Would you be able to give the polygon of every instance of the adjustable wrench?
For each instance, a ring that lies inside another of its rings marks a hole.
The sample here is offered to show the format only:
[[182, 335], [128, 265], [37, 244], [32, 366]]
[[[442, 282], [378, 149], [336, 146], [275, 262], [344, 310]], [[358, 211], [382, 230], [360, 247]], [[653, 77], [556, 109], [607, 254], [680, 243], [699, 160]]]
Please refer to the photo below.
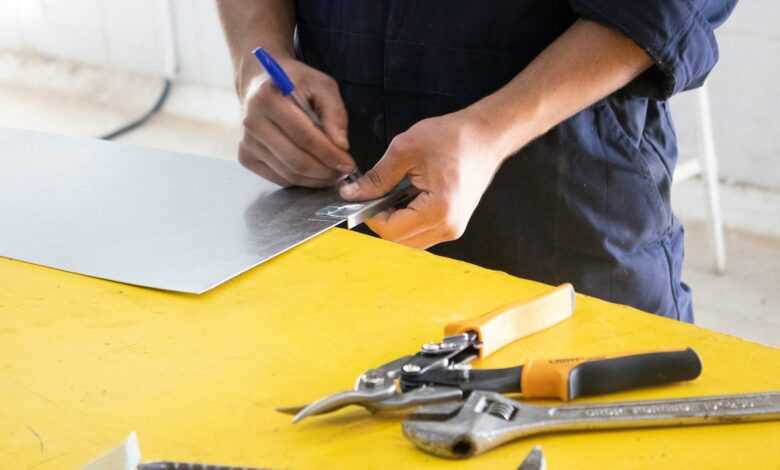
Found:
[[416, 446], [429, 453], [448, 458], [463, 458], [477, 455], [512, 440], [530, 435], [556, 431], [586, 431], [602, 429], [652, 427], [705, 424], [721, 424], [742, 422], [780, 420], [780, 392], [698, 397], [666, 400], [657, 400], [554, 407], [523, 404], [494, 392], [475, 391], [465, 402], [439, 404], [422, 407], [403, 422], [403, 432]]

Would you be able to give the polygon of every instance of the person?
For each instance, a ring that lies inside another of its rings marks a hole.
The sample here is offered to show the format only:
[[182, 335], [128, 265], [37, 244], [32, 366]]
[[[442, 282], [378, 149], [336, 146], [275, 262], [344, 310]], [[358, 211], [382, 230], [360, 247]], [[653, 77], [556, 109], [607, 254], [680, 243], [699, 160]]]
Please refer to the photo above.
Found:
[[[365, 200], [386, 194], [405, 177], [422, 192], [405, 208], [382, 213], [367, 224], [382, 238], [553, 285], [572, 281], [577, 291], [686, 322], [694, 321], [690, 290], [681, 278], [683, 255], [683, 228], [670, 209], [670, 187], [677, 156], [676, 138], [666, 99], [678, 92], [700, 86], [717, 61], [718, 49], [713, 30], [727, 19], [737, 0], [676, 0], [641, 2], [618, 0], [450, 0], [446, 1], [380, 0], [217, 0], [234, 67], [236, 88], [243, 107], [243, 134], [238, 157], [244, 166], [278, 185], [320, 187], [338, 184], [345, 200]], [[250, 53], [260, 45], [273, 54], [323, 121], [322, 132], [271, 85]], [[357, 167], [366, 174], [349, 185], [343, 178]]]

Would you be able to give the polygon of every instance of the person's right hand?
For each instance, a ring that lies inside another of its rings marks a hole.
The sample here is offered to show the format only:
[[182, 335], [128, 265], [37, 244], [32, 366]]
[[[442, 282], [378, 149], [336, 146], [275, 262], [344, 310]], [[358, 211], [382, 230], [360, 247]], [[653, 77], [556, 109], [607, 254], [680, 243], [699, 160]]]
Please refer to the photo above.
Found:
[[238, 157], [241, 164], [261, 176], [283, 187], [294, 186], [319, 187], [332, 186], [356, 168], [354, 161], [347, 152], [349, 148], [347, 137], [347, 115], [337, 84], [334, 79], [296, 60], [288, 59], [278, 61], [296, 86], [295, 92], [301, 99], [307, 101], [322, 122], [323, 130], [319, 129], [288, 97], [283, 96], [266, 74], [258, 70], [247, 82], [242, 94], [243, 134]]

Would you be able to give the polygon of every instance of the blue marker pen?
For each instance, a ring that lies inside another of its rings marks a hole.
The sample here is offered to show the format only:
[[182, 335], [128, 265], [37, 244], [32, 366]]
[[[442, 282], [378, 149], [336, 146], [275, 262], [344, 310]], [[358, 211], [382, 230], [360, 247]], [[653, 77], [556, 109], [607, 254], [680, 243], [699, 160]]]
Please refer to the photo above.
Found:
[[[252, 52], [262, 66], [270, 76], [273, 82], [283, 95], [292, 101], [303, 113], [307, 115], [319, 130], [323, 130], [322, 124], [317, 114], [309, 107], [307, 102], [299, 97], [295, 91], [295, 86], [281, 67], [270, 54], [269, 52], [262, 48], [256, 48]], [[360, 170], [356, 170], [347, 177], [347, 181], [352, 182], [361, 176]]]

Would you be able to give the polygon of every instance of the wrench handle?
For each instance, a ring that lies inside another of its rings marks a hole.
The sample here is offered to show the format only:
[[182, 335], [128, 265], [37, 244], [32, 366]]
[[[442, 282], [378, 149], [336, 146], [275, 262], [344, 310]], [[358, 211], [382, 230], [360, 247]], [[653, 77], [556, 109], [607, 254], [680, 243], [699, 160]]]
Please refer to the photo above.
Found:
[[695, 397], [664, 400], [654, 400], [571, 406], [551, 407], [546, 411], [550, 419], [544, 423], [545, 432], [556, 430], [597, 429], [608, 429], [678, 425], [710, 424], [776, 420], [780, 419], [780, 393], [760, 393]]

